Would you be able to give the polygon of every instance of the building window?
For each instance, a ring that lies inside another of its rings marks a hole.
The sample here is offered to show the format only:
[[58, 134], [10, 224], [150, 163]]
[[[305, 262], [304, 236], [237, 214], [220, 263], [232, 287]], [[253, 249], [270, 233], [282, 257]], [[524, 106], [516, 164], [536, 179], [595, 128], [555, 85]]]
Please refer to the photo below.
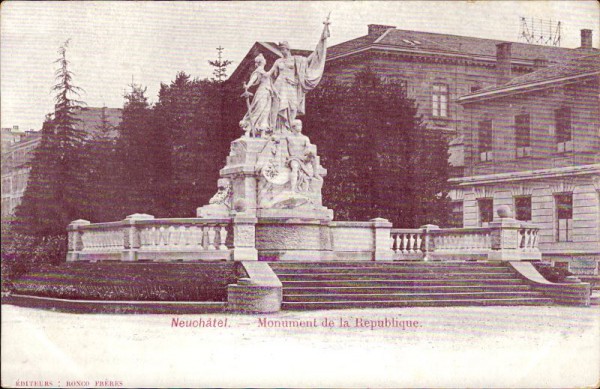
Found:
[[556, 138], [557, 143], [569, 141], [571, 140], [571, 108], [560, 108], [555, 111]]
[[524, 157], [530, 155], [530, 114], [523, 114], [515, 116], [515, 129], [516, 143], [517, 157]]
[[432, 105], [432, 117], [448, 117], [448, 84], [433, 84]]
[[480, 155], [480, 161], [492, 161], [492, 120], [486, 120], [479, 122], [479, 141], [478, 148]]
[[563, 152], [572, 151], [572, 134], [571, 113], [571, 109], [567, 107], [564, 107], [559, 109], [555, 110], [555, 131], [557, 147], [558, 152]]
[[451, 211], [449, 223], [449, 227], [456, 228], [463, 228], [463, 201], [451, 201]]
[[572, 241], [573, 215], [573, 208], [572, 193], [560, 194], [555, 195], [556, 215], [556, 241], [563, 242]]
[[532, 208], [531, 204], [531, 196], [519, 196], [514, 198], [514, 201], [516, 213], [516, 219], [520, 221], [531, 221]]
[[479, 226], [483, 227], [487, 227], [489, 223], [493, 220], [493, 200], [494, 199], [490, 198], [477, 199], [478, 206], [479, 218]]

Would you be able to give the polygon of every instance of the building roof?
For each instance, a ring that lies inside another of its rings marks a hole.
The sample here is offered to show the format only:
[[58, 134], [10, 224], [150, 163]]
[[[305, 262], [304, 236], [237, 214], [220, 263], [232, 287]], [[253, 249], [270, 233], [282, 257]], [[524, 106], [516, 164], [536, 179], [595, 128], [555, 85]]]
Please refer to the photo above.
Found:
[[122, 121], [122, 108], [94, 107], [86, 107], [77, 111], [75, 116], [80, 120], [77, 125], [83, 131], [92, 136], [98, 133], [101, 128], [103, 111], [109, 126], [111, 126], [113, 131], [111, 133], [112, 136], [117, 136], [116, 128]]
[[546, 67], [530, 73], [516, 77], [501, 85], [481, 89], [471, 94], [466, 95], [458, 99], [461, 102], [476, 100], [523, 90], [538, 86], [553, 85], [560, 82], [579, 79], [600, 74], [600, 52], [598, 53], [590, 54], [566, 61], [561, 63]]
[[76, 113], [76, 117], [81, 120], [81, 121], [86, 128], [95, 128], [101, 126], [102, 120], [103, 110], [107, 121], [112, 126], [116, 126], [120, 124], [122, 120], [122, 108], [94, 107], [85, 107], [80, 110]]
[[[332, 60], [371, 48], [384, 49], [398, 49], [410, 51], [422, 51], [451, 54], [459, 54], [472, 56], [487, 57], [495, 59], [496, 53], [496, 45], [505, 41], [500, 40], [426, 32], [390, 28], [384, 31], [379, 31], [345, 42], [332, 46], [328, 50], [328, 60]], [[552, 63], [561, 62], [567, 59], [575, 58], [582, 55], [589, 54], [590, 49], [575, 49], [515, 42], [512, 45], [512, 57], [514, 61], [532, 61], [536, 59], [545, 59]], [[590, 50], [598, 52], [597, 49]]]
[[[230, 76], [226, 81], [229, 84], [237, 82], [241, 82], [240, 77], [247, 77], [254, 69], [254, 59], [260, 52], [264, 55], [267, 62], [267, 67], [271, 66], [274, 61], [282, 56], [281, 52], [279, 51], [278, 44], [274, 42], [255, 42], [255, 43], [248, 52]], [[309, 50], [291, 49], [292, 55], [298, 55], [307, 56], [312, 52]]]

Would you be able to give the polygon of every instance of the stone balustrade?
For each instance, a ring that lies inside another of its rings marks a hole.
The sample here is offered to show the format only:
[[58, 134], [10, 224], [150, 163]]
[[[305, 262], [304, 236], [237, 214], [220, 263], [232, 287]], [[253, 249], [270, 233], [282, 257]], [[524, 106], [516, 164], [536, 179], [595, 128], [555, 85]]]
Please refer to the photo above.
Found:
[[509, 225], [499, 223], [493, 227], [469, 228], [440, 228], [434, 225], [429, 225], [416, 229], [390, 229], [390, 247], [394, 253], [393, 260], [485, 260], [489, 259], [500, 260], [507, 258], [511, 260], [536, 260], [542, 258], [538, 246], [538, 236], [539, 228], [533, 225], [516, 222]]
[[442, 229], [438, 230], [433, 233], [433, 246], [437, 252], [456, 253], [461, 253], [466, 252], [470, 253], [477, 252], [487, 252], [491, 247], [491, 229], [487, 228], [461, 228], [459, 229]]
[[[68, 260], [119, 260], [123, 261], [228, 260], [246, 261], [272, 257], [280, 251], [284, 253], [277, 259], [296, 260], [426, 260], [498, 260], [502, 261], [537, 260], [542, 259], [538, 246], [538, 229], [535, 225], [525, 224], [509, 217], [500, 217], [484, 228], [440, 228], [434, 225], [426, 225], [416, 229], [394, 229], [386, 219], [373, 219], [367, 222], [339, 222], [325, 221], [306, 223], [298, 220], [265, 222], [259, 223], [255, 216], [239, 213], [233, 217], [205, 218], [155, 219], [152, 215], [138, 214], [130, 215], [124, 221], [92, 224], [84, 220], [73, 221], [68, 227], [69, 239]], [[293, 250], [297, 244], [315, 241], [313, 250]]]
[[519, 248], [524, 251], [530, 251], [532, 252], [539, 251], [538, 242], [538, 238], [539, 228], [534, 226], [522, 225], [519, 231]]
[[92, 224], [84, 220], [78, 220], [71, 223], [68, 228], [69, 242], [69, 250], [66, 259], [70, 261], [85, 260], [121, 260], [126, 261], [149, 260], [163, 261], [182, 260], [228, 260], [232, 258], [233, 244], [229, 232], [233, 221], [229, 218], [217, 218], [211, 219], [195, 218], [155, 219], [152, 215], [138, 214], [128, 216], [125, 220], [117, 222]]
[[391, 248], [394, 252], [395, 258], [402, 259], [408, 259], [408, 257], [414, 257], [414, 259], [421, 259], [423, 254], [423, 250], [422, 246], [424, 242], [423, 238], [424, 234], [423, 229], [391, 229]]

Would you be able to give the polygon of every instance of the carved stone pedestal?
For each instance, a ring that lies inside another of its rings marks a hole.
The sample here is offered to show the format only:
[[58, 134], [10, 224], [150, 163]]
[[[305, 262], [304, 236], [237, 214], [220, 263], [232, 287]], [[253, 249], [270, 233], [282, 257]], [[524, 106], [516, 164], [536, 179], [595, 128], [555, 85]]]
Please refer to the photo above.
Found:
[[252, 248], [246, 243], [240, 246], [237, 235], [249, 236], [249, 223], [235, 222], [237, 214], [248, 220], [255, 219], [255, 247], [261, 259], [283, 260], [290, 259], [315, 260], [325, 260], [333, 257], [330, 239], [329, 222], [333, 221], [333, 211], [322, 205], [321, 189], [326, 171], [320, 164], [316, 148], [307, 137], [298, 131], [264, 138], [242, 137], [232, 142], [231, 149], [224, 168], [220, 171], [219, 190], [208, 206], [198, 208], [198, 217], [228, 210], [229, 216], [234, 217], [234, 259], [249, 260], [256, 258]]

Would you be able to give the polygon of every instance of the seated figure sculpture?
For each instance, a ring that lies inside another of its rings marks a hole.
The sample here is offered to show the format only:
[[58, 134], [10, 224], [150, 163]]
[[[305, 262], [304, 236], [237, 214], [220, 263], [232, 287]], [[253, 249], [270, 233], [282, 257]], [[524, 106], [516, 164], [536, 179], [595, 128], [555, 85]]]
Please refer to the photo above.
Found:
[[302, 134], [302, 123], [299, 119], [295, 119], [292, 123], [292, 135], [287, 137], [287, 144], [289, 156], [287, 162], [290, 169], [290, 177], [291, 191], [294, 193], [311, 192], [311, 181], [316, 178], [318, 166], [315, 154], [308, 137]]

